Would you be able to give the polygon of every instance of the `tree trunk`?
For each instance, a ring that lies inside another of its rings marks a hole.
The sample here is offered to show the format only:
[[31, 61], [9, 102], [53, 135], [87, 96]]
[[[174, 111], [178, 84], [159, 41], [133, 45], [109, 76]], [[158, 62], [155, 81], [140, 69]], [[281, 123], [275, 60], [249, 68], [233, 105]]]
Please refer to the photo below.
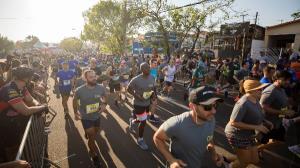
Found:
[[197, 42], [200, 35], [200, 28], [196, 28], [197, 31], [195, 39], [194, 38], [193, 43], [190, 53], [190, 56], [192, 54], [195, 48]]
[[166, 31], [162, 22], [160, 18], [158, 16], [157, 19], [159, 23], [160, 30], [159, 30], [161, 34], [162, 32], [163, 40], [164, 48], [167, 55], [168, 56], [170, 56], [171, 52], [170, 54], [169, 38], [168, 32]]

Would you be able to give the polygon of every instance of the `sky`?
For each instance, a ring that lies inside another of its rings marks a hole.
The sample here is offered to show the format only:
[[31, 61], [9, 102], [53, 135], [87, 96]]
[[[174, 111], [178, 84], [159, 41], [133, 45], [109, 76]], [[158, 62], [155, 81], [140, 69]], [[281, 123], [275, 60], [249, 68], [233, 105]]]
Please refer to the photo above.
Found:
[[[67, 37], [79, 37], [80, 33], [83, 29], [84, 24], [84, 20], [82, 16], [82, 13], [97, 3], [97, 0], [0, 0], [0, 34], [7, 37], [13, 41], [22, 40], [28, 35], [34, 35], [40, 38], [41, 42], [58, 42]], [[233, 6], [233, 10], [244, 11], [249, 15], [244, 17], [246, 21], [254, 22], [255, 14], [258, 11], [258, 24], [262, 26], [269, 26], [281, 23], [281, 20], [286, 21], [293, 20], [290, 16], [293, 12], [300, 10], [300, 0], [235, 0]], [[168, 0], [168, 2], [180, 6], [199, 1], [197, 0]], [[232, 22], [242, 22], [242, 17], [225, 22], [229, 23]]]

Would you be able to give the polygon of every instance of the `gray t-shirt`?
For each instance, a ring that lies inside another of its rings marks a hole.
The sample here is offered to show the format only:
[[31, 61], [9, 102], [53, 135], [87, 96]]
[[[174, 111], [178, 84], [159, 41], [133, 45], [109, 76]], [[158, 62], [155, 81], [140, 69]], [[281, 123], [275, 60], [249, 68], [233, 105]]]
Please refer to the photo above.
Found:
[[[287, 108], [288, 106], [288, 98], [284, 90], [285, 89], [283, 89], [279, 87], [275, 87], [274, 83], [263, 90], [262, 95], [260, 101], [261, 104], [265, 104], [268, 105], [272, 108], [276, 109], [277, 110], [283, 110]], [[272, 115], [266, 113], [266, 119], [267, 119], [273, 123], [275, 128], [279, 128], [281, 123], [281, 118], [278, 117], [280, 116]]]
[[201, 167], [203, 157], [206, 151], [207, 145], [212, 141], [215, 125], [215, 119], [206, 122], [202, 125], [197, 125], [192, 119], [190, 112], [186, 112], [179, 115], [170, 118], [162, 124], [162, 128], [170, 139], [170, 151], [175, 158], [180, 159], [187, 164], [187, 168], [196, 168]]
[[99, 118], [100, 117], [99, 108], [101, 104], [101, 97], [105, 96], [105, 89], [102, 85], [96, 84], [97, 85], [93, 88], [88, 88], [87, 85], [83, 85], [76, 89], [74, 97], [75, 97], [78, 99], [79, 103], [79, 111], [81, 115], [83, 120], [95, 120]]
[[[146, 78], [145, 79], [141, 73], [140, 75], [139, 75], [135, 77], [129, 82], [128, 87], [132, 89], [135, 93], [135, 94], [143, 96], [143, 95], [148, 93], [152, 91], [152, 92], [154, 91], [155, 81], [155, 80], [153, 76], [149, 74], [150, 75]], [[143, 106], [145, 107], [150, 105], [150, 97], [146, 99], [142, 100], [138, 98], [134, 97], [133, 101], [133, 105]]]
[[[231, 114], [231, 115], [230, 119], [236, 122], [242, 122], [248, 124], [254, 125], [258, 125], [262, 123], [264, 118], [264, 116], [262, 108], [259, 102], [255, 103], [252, 102], [248, 100], [246, 96], [244, 94], [235, 105]], [[255, 131], [253, 130], [248, 130], [240, 129], [235, 127], [230, 124], [227, 124], [225, 128], [225, 133], [228, 134], [243, 138], [248, 138], [255, 135]]]

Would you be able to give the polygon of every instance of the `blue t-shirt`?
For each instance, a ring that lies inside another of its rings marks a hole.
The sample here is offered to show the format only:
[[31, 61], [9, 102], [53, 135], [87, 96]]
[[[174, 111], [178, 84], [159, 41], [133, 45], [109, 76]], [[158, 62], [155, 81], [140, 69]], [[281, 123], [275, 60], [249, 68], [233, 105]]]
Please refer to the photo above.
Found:
[[265, 84], [271, 83], [271, 81], [267, 78], [266, 77], [262, 77], [260, 81], [260, 83]]
[[62, 70], [57, 73], [57, 77], [59, 78], [59, 86], [60, 90], [66, 91], [70, 91], [72, 89], [72, 85], [71, 80], [75, 77], [75, 73], [73, 71], [69, 70], [66, 71]]
[[73, 71], [74, 73], [77, 65], [78, 65], [78, 61], [76, 60], [70, 60], [69, 63], [69, 69]]
[[157, 68], [154, 68], [150, 69], [150, 73], [156, 80], [158, 76], [158, 69]]

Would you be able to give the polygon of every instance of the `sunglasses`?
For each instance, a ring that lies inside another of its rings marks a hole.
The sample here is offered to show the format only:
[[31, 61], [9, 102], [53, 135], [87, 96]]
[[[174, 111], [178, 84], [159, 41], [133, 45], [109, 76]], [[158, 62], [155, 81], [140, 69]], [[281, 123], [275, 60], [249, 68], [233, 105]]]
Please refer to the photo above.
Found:
[[202, 106], [205, 111], [210, 111], [214, 108], [215, 110], [217, 107], [217, 103], [213, 103], [215, 104], [205, 105], [200, 104], [200, 106]]

